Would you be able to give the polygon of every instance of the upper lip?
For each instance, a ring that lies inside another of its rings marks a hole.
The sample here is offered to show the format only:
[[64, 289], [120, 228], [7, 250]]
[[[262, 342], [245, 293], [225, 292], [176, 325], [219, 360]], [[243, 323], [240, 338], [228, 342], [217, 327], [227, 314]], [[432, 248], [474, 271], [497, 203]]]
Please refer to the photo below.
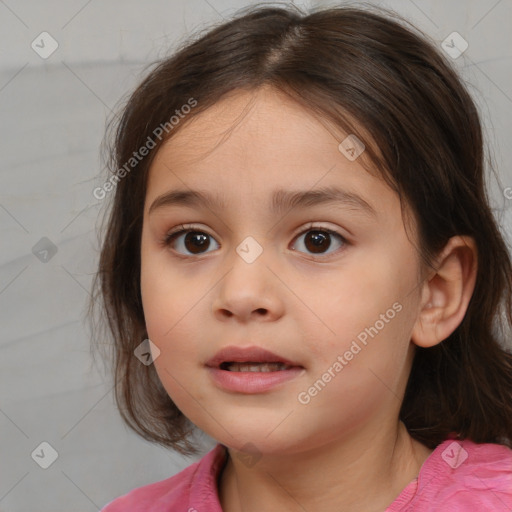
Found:
[[241, 363], [245, 362], [264, 363], [282, 363], [288, 366], [301, 366], [301, 365], [271, 352], [261, 347], [255, 346], [245, 347], [229, 346], [222, 349], [213, 357], [207, 361], [206, 366], [211, 367], [220, 367], [221, 363], [232, 362], [236, 362]]

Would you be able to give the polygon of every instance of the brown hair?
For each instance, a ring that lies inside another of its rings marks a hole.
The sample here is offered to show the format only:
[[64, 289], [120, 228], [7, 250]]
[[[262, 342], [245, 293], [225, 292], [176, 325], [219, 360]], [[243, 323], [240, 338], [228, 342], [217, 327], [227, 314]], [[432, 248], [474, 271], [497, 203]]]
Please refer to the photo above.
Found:
[[[480, 119], [474, 102], [450, 65], [428, 38], [404, 22], [365, 8], [341, 7], [304, 13], [294, 7], [264, 7], [251, 8], [193, 41], [186, 42], [172, 56], [156, 64], [128, 100], [119, 119], [110, 126], [111, 140], [109, 167], [115, 178], [116, 188], [108, 218], [94, 290], [114, 342], [112, 348], [115, 377], [115, 397], [122, 416], [128, 425], [144, 438], [187, 454], [197, 451], [189, 436], [195, 429], [173, 403], [160, 382], [153, 365], [145, 366], [134, 356], [134, 349], [147, 337], [140, 294], [140, 242], [148, 169], [159, 147], [191, 119], [230, 92], [241, 89], [252, 90], [267, 84], [285, 93], [314, 114], [331, 121], [348, 133], [356, 134], [367, 146], [366, 154], [387, 181], [411, 209], [418, 225], [419, 251], [427, 265], [454, 234], [474, 237], [478, 252], [479, 267], [474, 293], [463, 321], [450, 337], [432, 348], [417, 348], [400, 415], [412, 436], [432, 449], [454, 432], [477, 443], [494, 442], [512, 446], [512, 355], [501, 344], [507, 342], [512, 321], [512, 268], [509, 252], [490, 209], [484, 183], [484, 155]], [[126, 162], [151, 139], [156, 146], [127, 171]], [[197, 105], [175, 125], [168, 120], [193, 98]], [[158, 126], [165, 127], [165, 136], [155, 140]]]

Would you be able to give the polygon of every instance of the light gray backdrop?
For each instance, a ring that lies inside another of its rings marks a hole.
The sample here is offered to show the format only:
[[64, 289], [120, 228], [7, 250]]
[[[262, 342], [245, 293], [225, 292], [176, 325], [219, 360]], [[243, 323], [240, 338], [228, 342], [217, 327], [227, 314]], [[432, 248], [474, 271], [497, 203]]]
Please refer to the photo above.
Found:
[[[0, 266], [0, 510], [4, 512], [92, 512], [135, 487], [166, 478], [193, 462], [140, 439], [123, 426], [113, 401], [112, 382], [90, 363], [88, 334], [83, 317], [97, 258], [95, 226], [101, 205], [91, 192], [101, 182], [98, 150], [106, 120], [120, 98], [134, 87], [145, 65], [169, 52], [186, 34], [226, 17], [252, 2], [239, 0], [154, 0], [147, 2], [131, 0], [23, 0], [0, 0], [0, 117], [1, 121], [0, 204], [1, 255]], [[512, 78], [512, 0], [445, 1], [439, 0], [373, 2], [398, 10], [440, 43], [456, 30], [470, 45], [454, 62], [468, 81], [481, 109], [502, 184], [491, 182], [492, 197], [500, 223], [511, 240], [512, 173], [511, 168]], [[295, 2], [302, 7], [336, 2]], [[212, 440], [203, 436], [204, 452], [212, 447]]]

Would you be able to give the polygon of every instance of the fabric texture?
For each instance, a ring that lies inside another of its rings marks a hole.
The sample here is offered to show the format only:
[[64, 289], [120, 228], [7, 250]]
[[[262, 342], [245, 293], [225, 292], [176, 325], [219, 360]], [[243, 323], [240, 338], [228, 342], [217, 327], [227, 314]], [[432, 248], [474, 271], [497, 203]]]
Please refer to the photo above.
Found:
[[[424, 462], [417, 477], [406, 486], [385, 512], [444, 512], [477, 511], [512, 512], [512, 450], [500, 444], [476, 444], [468, 440], [460, 441], [449, 439], [439, 445]], [[203, 512], [221, 512], [217, 483], [227, 458], [227, 447], [218, 444], [201, 459], [170, 478], [137, 488], [107, 504], [100, 512]]]

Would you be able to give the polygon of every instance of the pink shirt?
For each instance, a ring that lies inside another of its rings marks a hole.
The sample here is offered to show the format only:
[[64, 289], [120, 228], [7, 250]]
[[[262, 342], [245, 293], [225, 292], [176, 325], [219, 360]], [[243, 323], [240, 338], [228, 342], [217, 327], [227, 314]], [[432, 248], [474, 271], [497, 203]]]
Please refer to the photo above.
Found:
[[[468, 440], [462, 441], [448, 439], [439, 445], [424, 462], [417, 478], [408, 484], [385, 512], [429, 512], [440, 511], [444, 512], [477, 511], [510, 512], [512, 508], [512, 450], [500, 444], [476, 444]], [[135, 489], [107, 504], [100, 512], [222, 512], [218, 496], [217, 481], [227, 458], [226, 448], [219, 444], [200, 460], [170, 478]]]

